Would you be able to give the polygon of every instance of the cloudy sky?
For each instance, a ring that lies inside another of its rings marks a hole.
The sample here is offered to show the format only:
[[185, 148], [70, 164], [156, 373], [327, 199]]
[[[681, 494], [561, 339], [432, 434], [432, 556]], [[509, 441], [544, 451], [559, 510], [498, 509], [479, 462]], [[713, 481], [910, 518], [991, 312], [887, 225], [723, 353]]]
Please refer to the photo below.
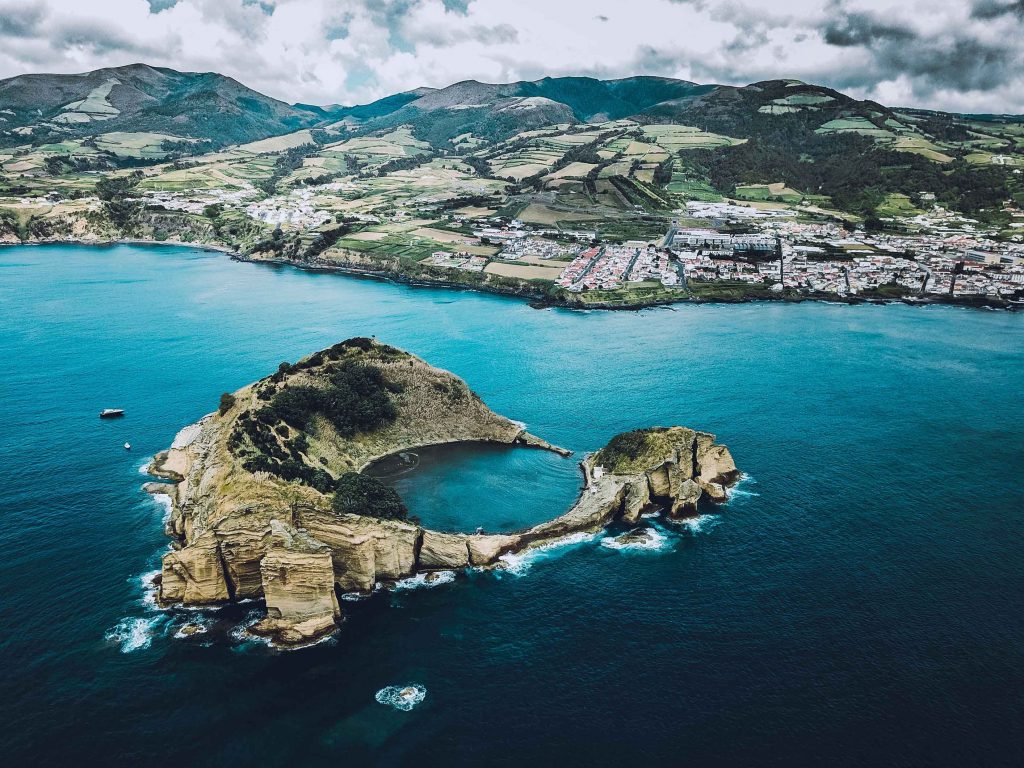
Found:
[[223, 72], [260, 91], [289, 102], [353, 104], [423, 85], [438, 87], [468, 78], [500, 82], [554, 75], [624, 76], [643, 73], [707, 82], [742, 84], [772, 77], [794, 77], [886, 103], [963, 111], [1024, 113], [1024, 0], [0, 0], [0, 78], [28, 72], [77, 72], [140, 61], [178, 69]]

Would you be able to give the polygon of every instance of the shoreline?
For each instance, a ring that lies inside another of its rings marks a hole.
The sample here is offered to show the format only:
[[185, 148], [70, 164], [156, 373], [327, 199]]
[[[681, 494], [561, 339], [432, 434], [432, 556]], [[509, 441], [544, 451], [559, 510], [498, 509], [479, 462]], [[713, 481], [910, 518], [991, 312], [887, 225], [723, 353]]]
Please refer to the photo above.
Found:
[[229, 246], [203, 243], [195, 243], [176, 240], [153, 240], [141, 238], [98, 239], [94, 240], [67, 238], [35, 240], [13, 242], [7, 241], [0, 241], [0, 248], [26, 246], [69, 245], [104, 247], [111, 247], [121, 245], [164, 246], [186, 248], [190, 248], [231, 255], [239, 254], [238, 250]]
[[574, 311], [634, 311], [679, 305], [771, 303], [796, 304], [811, 302], [850, 305], [888, 305], [899, 304], [916, 307], [943, 306], [1013, 312], [1024, 310], [1024, 304], [982, 296], [951, 297], [943, 295], [932, 295], [921, 297], [887, 298], [825, 294], [743, 297], [695, 297], [691, 296], [618, 304], [601, 303], [587, 304], [576, 303], [541, 292], [519, 291], [499, 285], [461, 283], [456, 281], [409, 276], [397, 271], [367, 268], [351, 264], [304, 263], [277, 257], [257, 257], [227, 245], [187, 242], [176, 240], [152, 240], [141, 238], [123, 238], [90, 240], [70, 238], [0, 242], [0, 247], [55, 245], [73, 245], [103, 247], [122, 245], [163, 246], [188, 248], [226, 254], [234, 261], [278, 267], [289, 267], [306, 272], [334, 274], [381, 281], [413, 287], [433, 288], [491, 294], [526, 300], [535, 309], [559, 308]]
[[[336, 634], [343, 614], [336, 596], [341, 592], [365, 597], [384, 587], [417, 578], [429, 583], [444, 572], [457, 573], [471, 569], [492, 570], [507, 567], [508, 559], [579, 536], [595, 534], [615, 524], [644, 527], [643, 518], [654, 514], [670, 521], [698, 517], [700, 504], [727, 502], [728, 492], [742, 477], [727, 447], [716, 443], [715, 435], [682, 427], [648, 428], [643, 432], [666, 436], [636, 464], [597, 469], [601, 451], [586, 454], [578, 464], [583, 482], [574, 502], [558, 516], [508, 532], [457, 532], [427, 528], [415, 520], [391, 520], [321, 509], [316, 503], [293, 506], [290, 517], [274, 514], [253, 528], [220, 527], [234, 512], [192, 534], [172, 526], [175, 516], [194, 516], [195, 477], [210, 471], [203, 463], [212, 443], [193, 446], [205, 436], [218, 439], [213, 414], [188, 427], [190, 438], [156, 454], [144, 470], [149, 476], [171, 481], [145, 483], [144, 493], [168, 496], [171, 510], [164, 532], [173, 539], [170, 550], [163, 555], [160, 573], [150, 581], [157, 607], [207, 608], [262, 598], [265, 615], [246, 631], [279, 650], [294, 650]], [[520, 430], [507, 445], [522, 445], [567, 455], [573, 453]], [[493, 441], [470, 438], [447, 441], [459, 444]], [[358, 470], [395, 453], [389, 450]]]
[[232, 251], [231, 260], [247, 263], [292, 268], [307, 272], [335, 274], [383, 281], [414, 287], [439, 288], [486, 293], [530, 300], [531, 306], [538, 309], [559, 308], [575, 311], [601, 310], [606, 311], [634, 311], [679, 305], [774, 303], [797, 304], [808, 302], [854, 305], [885, 305], [900, 304], [917, 307], [932, 306], [947, 306], [1015, 312], [1024, 309], [1024, 304], [1017, 305], [1005, 300], [994, 301], [986, 296], [976, 300], [965, 297], [959, 299], [940, 296], [893, 298], [887, 298], [817, 294], [799, 296], [717, 297], [681, 297], [626, 304], [580, 304], [541, 294], [526, 294], [496, 285], [471, 285], [450, 281], [411, 277], [393, 271], [368, 269], [349, 264], [307, 264], [283, 258], [265, 258]]

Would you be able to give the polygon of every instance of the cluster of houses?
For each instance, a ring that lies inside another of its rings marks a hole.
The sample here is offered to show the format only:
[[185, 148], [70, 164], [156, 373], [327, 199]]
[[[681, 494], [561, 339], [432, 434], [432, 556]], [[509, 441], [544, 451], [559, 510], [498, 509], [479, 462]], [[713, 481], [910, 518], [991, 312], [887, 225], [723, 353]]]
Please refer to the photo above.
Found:
[[271, 197], [248, 205], [245, 210], [250, 217], [273, 226], [289, 225], [297, 229], [308, 229], [320, 226], [331, 220], [332, 215], [326, 211], [316, 207], [311, 189], [295, 189], [287, 195]]
[[937, 215], [932, 221], [942, 224], [933, 231], [910, 234], [852, 234], [834, 224], [773, 221], [757, 234], [738, 235], [707, 229], [671, 228], [665, 239], [683, 269], [686, 280], [768, 283], [776, 290], [791, 288], [840, 295], [851, 295], [889, 285], [903, 286], [907, 293], [1006, 296], [1019, 292], [1024, 286], [1024, 244], [994, 240], [979, 232], [956, 225], [951, 216]]
[[639, 283], [652, 281], [671, 286], [678, 285], [680, 281], [678, 273], [672, 264], [669, 253], [643, 241], [630, 241], [620, 245], [611, 245], [590, 248], [580, 254], [561, 272], [555, 284], [574, 292], [589, 290], [613, 290], [621, 288], [627, 283]]
[[482, 272], [488, 261], [486, 257], [462, 252], [456, 252], [436, 251], [424, 260], [423, 264], [449, 269], [460, 269], [468, 271]]
[[582, 248], [579, 244], [566, 244], [533, 236], [511, 239], [503, 243], [502, 249], [497, 258], [504, 260], [513, 261], [525, 258], [552, 259], [559, 259], [574, 258], [581, 252]]

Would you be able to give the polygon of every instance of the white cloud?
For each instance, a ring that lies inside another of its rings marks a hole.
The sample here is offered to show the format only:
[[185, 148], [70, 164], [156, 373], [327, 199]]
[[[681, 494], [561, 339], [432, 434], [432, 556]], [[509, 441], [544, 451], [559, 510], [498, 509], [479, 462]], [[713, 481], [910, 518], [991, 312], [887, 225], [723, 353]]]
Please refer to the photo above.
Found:
[[439, 87], [466, 78], [498, 81], [578, 74], [608, 77], [649, 74], [736, 85], [773, 77], [792, 77], [832, 85], [855, 95], [894, 104], [978, 111], [1024, 111], [1024, 14], [1018, 1], [998, 0], [793, 0], [772, 5], [759, 0], [555, 0], [447, 0], [106, 0], [89, 4], [76, 0], [0, 0], [0, 77], [39, 71], [76, 72], [137, 61], [184, 70], [223, 72], [262, 92], [292, 103], [359, 103], [422, 85]]

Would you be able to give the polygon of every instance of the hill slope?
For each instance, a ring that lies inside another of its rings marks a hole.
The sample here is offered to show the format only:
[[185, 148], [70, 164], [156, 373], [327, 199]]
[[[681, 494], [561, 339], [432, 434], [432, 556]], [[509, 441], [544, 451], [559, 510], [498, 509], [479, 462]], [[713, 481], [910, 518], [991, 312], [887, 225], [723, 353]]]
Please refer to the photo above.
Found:
[[315, 112], [290, 106], [246, 87], [231, 78], [215, 73], [188, 73], [136, 64], [75, 75], [33, 74], [0, 81], [0, 103], [5, 111], [5, 128], [23, 141], [27, 137], [76, 137], [117, 131], [158, 133], [176, 137], [207, 140], [217, 145], [261, 139], [311, 125], [319, 119]]

